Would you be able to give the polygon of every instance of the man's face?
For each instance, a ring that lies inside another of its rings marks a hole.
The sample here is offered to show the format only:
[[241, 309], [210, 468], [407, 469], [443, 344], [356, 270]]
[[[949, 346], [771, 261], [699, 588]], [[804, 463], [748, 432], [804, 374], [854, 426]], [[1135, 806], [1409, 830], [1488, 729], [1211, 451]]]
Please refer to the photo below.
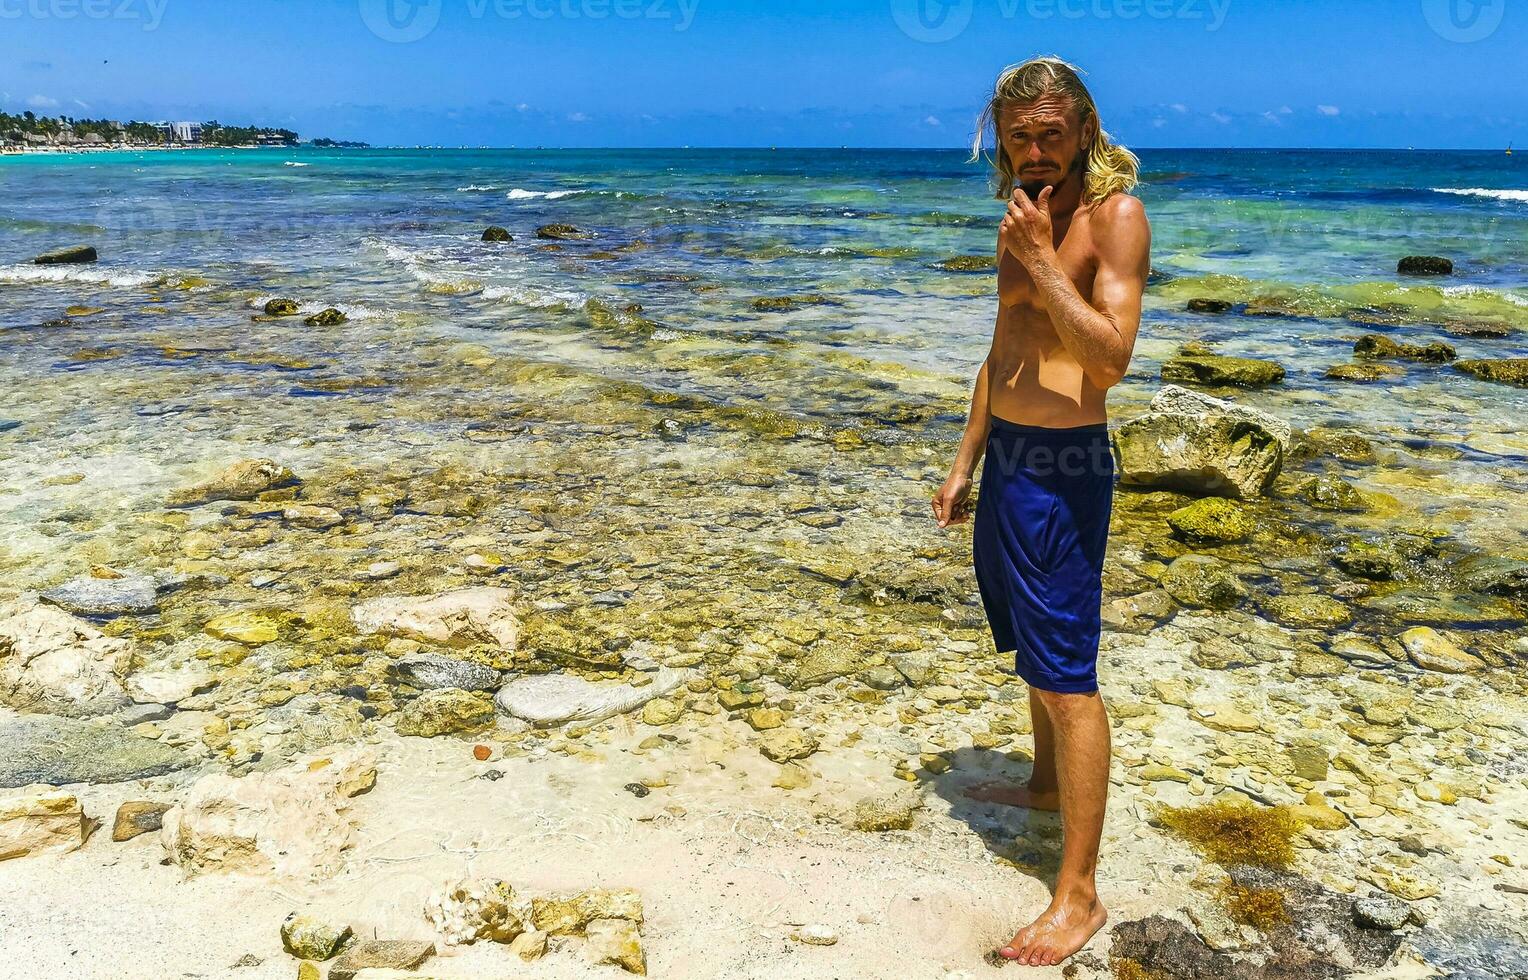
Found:
[[1034, 102], [1004, 107], [998, 114], [997, 122], [1000, 141], [1013, 165], [1017, 182], [1032, 199], [1046, 186], [1057, 186], [1075, 171], [1080, 171], [1083, 161], [1081, 150], [1085, 140], [1090, 137], [1092, 122], [1080, 125], [1077, 111], [1067, 100], [1052, 96], [1044, 96]]

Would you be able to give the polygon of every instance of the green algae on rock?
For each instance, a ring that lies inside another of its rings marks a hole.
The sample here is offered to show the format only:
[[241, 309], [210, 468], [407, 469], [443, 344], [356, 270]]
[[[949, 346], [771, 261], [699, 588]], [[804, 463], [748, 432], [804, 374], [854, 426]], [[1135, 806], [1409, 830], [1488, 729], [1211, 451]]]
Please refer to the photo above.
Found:
[[1189, 843], [1211, 860], [1223, 866], [1249, 866], [1286, 869], [1294, 865], [1295, 857], [1293, 842], [1305, 825], [1289, 806], [1262, 806], [1239, 800], [1226, 800], [1186, 807], [1163, 807], [1153, 815], [1166, 828]]
[[1160, 376], [1164, 382], [1195, 384], [1211, 386], [1262, 387], [1281, 383], [1285, 376], [1284, 368], [1274, 361], [1214, 354], [1195, 354], [1181, 353], [1163, 363]]
[[1166, 520], [1176, 534], [1189, 541], [1232, 543], [1243, 540], [1252, 533], [1255, 523], [1244, 507], [1222, 497], [1206, 497], [1168, 514]]
[[1459, 370], [1483, 380], [1520, 387], [1528, 387], [1528, 358], [1500, 358], [1498, 359], [1472, 359], [1455, 361], [1453, 366]]

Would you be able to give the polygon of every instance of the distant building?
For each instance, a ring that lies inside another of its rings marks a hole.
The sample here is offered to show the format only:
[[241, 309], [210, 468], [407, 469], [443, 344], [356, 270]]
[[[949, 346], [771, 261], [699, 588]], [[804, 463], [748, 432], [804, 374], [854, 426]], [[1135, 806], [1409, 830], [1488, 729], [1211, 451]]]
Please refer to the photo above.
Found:
[[170, 124], [170, 136], [173, 141], [185, 143], [200, 143], [202, 138], [202, 127], [200, 123], [190, 122], [177, 122]]

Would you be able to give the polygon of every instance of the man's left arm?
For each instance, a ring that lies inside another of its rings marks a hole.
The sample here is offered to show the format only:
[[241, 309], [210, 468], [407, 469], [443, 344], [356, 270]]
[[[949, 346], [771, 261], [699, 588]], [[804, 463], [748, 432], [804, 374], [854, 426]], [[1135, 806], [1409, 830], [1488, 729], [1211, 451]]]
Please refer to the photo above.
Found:
[[[1143, 294], [1149, 270], [1150, 229], [1140, 200], [1121, 193], [1100, 204], [1091, 218], [1098, 257], [1090, 302], [1082, 297], [1069, 276], [1060, 267], [1053, 249], [1033, 249], [1025, 262], [1037, 289], [1046, 299], [1049, 315], [1062, 342], [1098, 388], [1108, 388], [1119, 382], [1128, 370], [1140, 322]], [[1038, 208], [1026, 200], [1025, 217], [1049, 236], [1048, 194], [1042, 194]]]

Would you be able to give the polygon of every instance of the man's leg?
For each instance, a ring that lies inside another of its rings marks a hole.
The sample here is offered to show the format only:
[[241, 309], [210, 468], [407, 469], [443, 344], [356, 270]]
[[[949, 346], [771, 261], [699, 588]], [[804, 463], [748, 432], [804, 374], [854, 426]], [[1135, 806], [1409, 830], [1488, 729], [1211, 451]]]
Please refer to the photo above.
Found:
[[1034, 809], [1055, 811], [1060, 808], [1055, 751], [1055, 736], [1052, 722], [1039, 691], [1032, 687], [1028, 691], [1033, 732], [1034, 756], [1031, 776], [1026, 785], [1021, 786], [997, 782], [983, 782], [967, 788], [964, 795], [978, 800]]
[[[1007, 957], [1029, 965], [1055, 965], [1081, 949], [1106, 922], [1106, 913], [1097, 896], [1095, 878], [1107, 796], [1111, 757], [1109, 723], [1100, 694], [1065, 694], [1034, 690], [1031, 695], [1042, 704], [1053, 735], [1063, 834], [1063, 849], [1060, 870], [1051, 904], [1036, 920], [1021, 930], [1004, 950]], [[1037, 749], [1040, 725], [1036, 719]]]

